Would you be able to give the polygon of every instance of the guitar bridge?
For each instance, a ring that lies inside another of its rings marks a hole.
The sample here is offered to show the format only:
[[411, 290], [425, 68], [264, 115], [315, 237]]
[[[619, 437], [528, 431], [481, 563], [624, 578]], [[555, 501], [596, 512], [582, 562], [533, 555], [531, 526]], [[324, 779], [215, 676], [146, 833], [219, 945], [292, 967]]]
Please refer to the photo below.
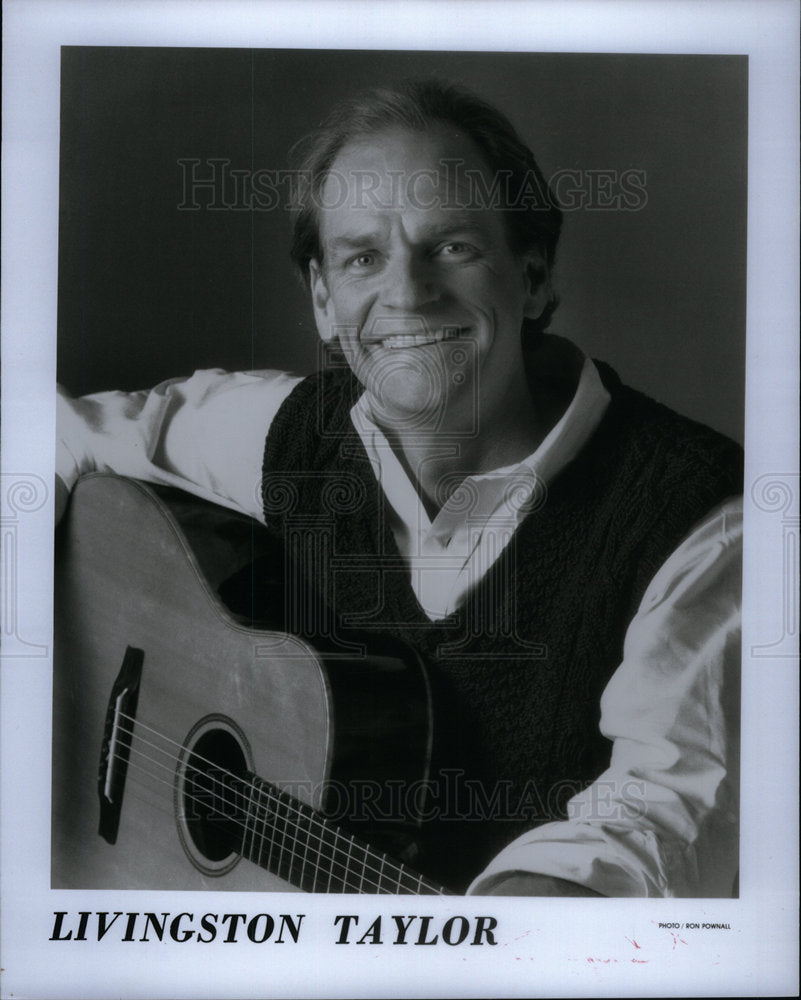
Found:
[[98, 792], [100, 803], [99, 835], [112, 845], [116, 842], [128, 764], [144, 656], [143, 650], [128, 645], [120, 670], [114, 683], [107, 708], [98, 775]]

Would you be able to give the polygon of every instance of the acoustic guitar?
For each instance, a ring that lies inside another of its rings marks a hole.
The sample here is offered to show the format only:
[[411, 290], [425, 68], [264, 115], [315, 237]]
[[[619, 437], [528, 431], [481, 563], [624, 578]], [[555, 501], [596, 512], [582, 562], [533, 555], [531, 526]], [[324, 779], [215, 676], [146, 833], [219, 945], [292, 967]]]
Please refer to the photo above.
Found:
[[439, 894], [447, 891], [410, 867], [420, 815], [399, 814], [393, 790], [424, 788], [429, 758], [431, 710], [424, 668], [409, 651], [318, 650], [297, 636], [244, 622], [217, 596], [218, 583], [254, 558], [261, 528], [247, 518], [116, 476], [95, 473], [78, 482], [57, 538], [55, 605], [52, 849], [53, 888], [200, 889]]

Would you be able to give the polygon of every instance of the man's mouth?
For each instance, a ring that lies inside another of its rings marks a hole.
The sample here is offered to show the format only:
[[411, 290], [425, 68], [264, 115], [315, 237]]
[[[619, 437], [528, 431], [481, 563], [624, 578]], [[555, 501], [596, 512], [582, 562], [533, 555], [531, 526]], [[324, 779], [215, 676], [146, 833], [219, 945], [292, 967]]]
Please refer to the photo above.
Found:
[[383, 347], [394, 350], [418, 347], [439, 343], [454, 339], [464, 335], [466, 329], [454, 326], [424, 333], [400, 333], [383, 336], [375, 341]]

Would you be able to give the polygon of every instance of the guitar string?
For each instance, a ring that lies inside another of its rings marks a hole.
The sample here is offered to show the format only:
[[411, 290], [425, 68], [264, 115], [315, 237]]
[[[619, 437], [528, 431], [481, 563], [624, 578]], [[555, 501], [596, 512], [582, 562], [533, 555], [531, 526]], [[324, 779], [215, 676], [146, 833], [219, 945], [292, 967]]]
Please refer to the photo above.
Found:
[[[281, 848], [281, 854], [274, 872], [280, 876], [284, 875], [283, 869], [287, 868], [286, 877], [290, 880], [294, 873], [293, 871], [297, 866], [298, 853], [291, 846], [290, 855], [286, 856], [286, 836]], [[147, 770], [136, 762], [131, 762], [131, 767], [142, 774], [151, 781], [166, 787], [171, 787], [171, 783]], [[342, 881], [344, 886], [348, 884], [347, 879], [353, 875], [345, 869], [344, 876], [336, 876]], [[227, 816], [230, 823], [247, 831], [247, 826]], [[382, 890], [380, 883], [372, 883], [377, 893], [390, 890]], [[208, 805], [207, 801], [198, 799], [188, 794], [186, 798], [190, 801], [201, 801]], [[335, 857], [330, 859], [333, 866], [341, 863]], [[291, 838], [296, 846], [300, 843], [297, 838]], [[247, 853], [243, 850], [241, 855], [248, 857]]]
[[[246, 823], [236, 819], [224, 808], [210, 807], [209, 797], [222, 803], [222, 807], [229, 806], [237, 810], [236, 802], [230, 802], [225, 794], [220, 795], [214, 791], [213, 787], [201, 790], [205, 793], [202, 798], [185, 791], [184, 798], [188, 801], [204, 805], [210, 808], [220, 816], [225, 817], [232, 825], [237, 826], [243, 831], [242, 844], [242, 853], [246, 855], [247, 851], [245, 833], [257, 834], [256, 829]], [[134, 761], [130, 761], [130, 766], [143, 773], [153, 780], [172, 788], [172, 769], [144, 753], [135, 746], [131, 746], [132, 751], [149, 763], [169, 773], [170, 778], [166, 779], [149, 771]], [[204, 771], [194, 768], [187, 768], [187, 776], [191, 779], [192, 775], [204, 776]], [[167, 753], [148, 741], [139, 738], [142, 743], [151, 747], [161, 754]], [[283, 862], [283, 856], [285, 849], [286, 836], [284, 836], [284, 844], [280, 847], [281, 859], [278, 863], [279, 868]], [[276, 805], [280, 805], [280, 798], [269, 792], [269, 789], [259, 789], [260, 793], [267, 792], [276, 800]], [[302, 843], [297, 837], [293, 837], [295, 844]], [[309, 844], [307, 840], [305, 853], [307, 856]], [[261, 833], [262, 849], [265, 837]], [[323, 844], [323, 838], [318, 835], [317, 839]], [[264, 809], [263, 803], [255, 802], [256, 808], [261, 804]], [[274, 844], [274, 838], [271, 842], [271, 855]], [[251, 861], [254, 848], [250, 848]], [[297, 830], [302, 828], [295, 823]], [[234, 794], [237, 794], [237, 790], [233, 789]], [[292, 855], [296, 853], [293, 848]], [[277, 816], [277, 808], [274, 812]], [[253, 803], [252, 795], [250, 802]], [[292, 865], [290, 860], [290, 871]], [[240, 808], [240, 812], [245, 810]], [[336, 859], [331, 860], [336, 863]]]
[[[379, 858], [381, 865], [377, 872], [379, 880], [368, 882], [372, 886], [376, 886], [377, 893], [400, 894], [405, 889], [408, 894], [420, 894], [424, 884], [432, 894], [447, 894], [444, 888], [429, 882], [420, 873], [414, 873], [403, 865], [399, 865], [383, 851]], [[346, 878], [350, 878], [353, 885], [350, 863], [354, 846], [361, 850], [364, 858], [368, 858], [368, 851], [375, 859], [376, 855], [375, 849], [361, 841], [352, 833], [348, 838], [335, 826], [331, 826], [324, 816], [321, 823], [317, 821], [323, 828], [323, 833], [316, 836], [320, 844], [343, 854], [345, 850], [336, 843], [340, 840], [346, 842], [348, 850], [344, 864], [339, 862], [340, 866], [344, 868]], [[384, 875], [383, 869], [388, 862], [397, 873], [392, 881], [393, 888], [384, 888], [381, 879], [389, 877]], [[360, 879], [357, 891], [362, 891], [365, 872], [377, 870], [362, 862], [359, 875]], [[331, 881], [334, 874], [333, 867], [329, 866], [323, 873], [329, 875], [325, 892], [331, 892]], [[300, 876], [302, 880], [308, 858], [308, 840], [305, 845], [303, 863]], [[260, 836], [259, 858], [260, 865], [265, 839], [263, 832]], [[314, 867], [316, 873], [313, 877], [313, 883], [316, 887], [320, 870], [319, 863], [315, 863]], [[326, 830], [336, 841], [327, 845], [324, 839]], [[260, 802], [256, 802], [256, 809], [265, 809], [264, 824], [267, 819], [266, 807]], [[270, 858], [275, 841], [270, 838]], [[316, 857], [329, 856], [315, 850]], [[404, 876], [409, 884], [403, 886], [401, 880]], [[256, 776], [256, 780], [263, 785], [268, 784]], [[291, 802], [285, 801], [285, 806], [291, 806]], [[255, 859], [251, 853], [251, 861]]]
[[[343, 850], [335, 843], [341, 839], [345, 839], [338, 829], [334, 827], [329, 827], [324, 818], [322, 822], [323, 828], [323, 834], [317, 835], [321, 845], [324, 844], [324, 835], [326, 828], [334, 836], [335, 840], [334, 844], [330, 844], [328, 847], [341, 854]], [[352, 846], [355, 840], [355, 836], [351, 835], [349, 842], [349, 851], [344, 864], [337, 861], [344, 870], [345, 878], [338, 876], [343, 883], [343, 886], [348, 884], [346, 880], [352, 876], [349, 863]], [[308, 859], [308, 841], [307, 841], [302, 864], [300, 876], [301, 884], [304, 875], [306, 863]], [[326, 886], [326, 892], [331, 892], [331, 881], [334, 874], [333, 866], [329, 865], [327, 869], [328, 880]], [[259, 859], [257, 863], [261, 864], [261, 860], [265, 841], [264, 833], [261, 833], [258, 854]], [[256, 802], [256, 812], [258, 817], [258, 811], [260, 807], [265, 811], [263, 822], [263, 827], [266, 827], [267, 817], [268, 819], [266, 808], [261, 802]], [[370, 883], [378, 888], [375, 889], [379, 894], [383, 891], [389, 895], [394, 890], [386, 889], [382, 889], [382, 884], [380, 880], [376, 883]], [[320, 873], [319, 861], [314, 864], [315, 872], [313, 879], [312, 884], [316, 886], [318, 877]], [[396, 883], [396, 889], [401, 890], [401, 875], [406, 874], [403, 870], [399, 868]], [[272, 836], [270, 839], [270, 851], [267, 864], [269, 868], [275, 841]], [[365, 859], [367, 855], [365, 849], [365, 845], [361, 845]], [[316, 855], [318, 859], [322, 856], [320, 851], [316, 850]], [[265, 782], [257, 777], [257, 781], [263, 786]], [[250, 860], [255, 860], [252, 855]], [[276, 801], [280, 802], [280, 798]], [[283, 851], [283, 843], [281, 849]]]
[[[259, 835], [258, 858], [257, 863], [261, 865], [265, 842], [264, 831], [267, 825], [268, 813], [263, 801], [257, 801], [255, 805], [257, 822], [259, 809], [260, 807], [264, 812], [264, 816], [262, 822], [262, 831]], [[306, 863], [308, 858], [308, 841], [307, 841], [302, 864], [300, 876], [301, 884], [304, 876]], [[273, 849], [275, 846], [275, 838], [271, 834], [270, 841], [270, 847], [267, 862], [267, 866], [269, 869], [272, 861]], [[318, 849], [316, 853], [318, 860], [314, 865], [316, 874], [313, 878], [313, 885], [317, 885], [317, 877], [320, 872], [319, 860], [321, 853]], [[326, 891], [330, 891], [331, 881], [333, 873], [333, 866], [328, 866], [328, 879]], [[257, 777], [256, 781], [267, 790], [268, 794], [272, 794], [270, 785]], [[347, 864], [343, 866], [346, 877], [350, 874]], [[321, 845], [324, 843], [323, 834], [318, 836]], [[280, 850], [283, 850], [283, 842], [287, 838], [284, 830], [282, 845]], [[333, 832], [338, 839], [340, 834], [335, 829]], [[381, 892], [381, 884], [379, 881], [377, 891]], [[334, 850], [339, 850], [334, 843]], [[280, 797], [275, 803], [280, 803]], [[342, 885], [346, 884], [344, 877]], [[253, 856], [251, 853], [251, 859], [254, 860]], [[254, 838], [254, 848], [255, 846], [255, 836]], [[323, 825], [325, 831], [325, 823]]]
[[[295, 849], [298, 845], [305, 846], [306, 849], [304, 853], [307, 858], [309, 845], [308, 840], [305, 844], [298, 838], [290, 835], [290, 839], [294, 844], [290, 852], [291, 856], [288, 860], [285, 855], [287, 839], [285, 835], [280, 850], [280, 855], [276, 868], [276, 874], [281, 874], [281, 869], [287, 864], [289, 877], [293, 874], [293, 867], [299, 856]], [[166, 787], [172, 787], [172, 781], [164, 779], [143, 767], [135, 761], [131, 761], [130, 766], [135, 770], [147, 776], [150, 780], [158, 783]], [[235, 819], [220, 809], [215, 809], [218, 814], [227, 818], [232, 825], [237, 826], [246, 833], [251, 832], [247, 824]], [[336, 876], [346, 884], [348, 879], [354, 876], [348, 869], [337, 857], [333, 856], [329, 860], [332, 866], [339, 865], [344, 868], [344, 878], [340, 875]], [[134, 752], [143, 757], [147, 761], [167, 771], [168, 769], [134, 747]], [[208, 800], [187, 793], [184, 798], [189, 801], [209, 805]], [[243, 836], [243, 849], [241, 853], [253, 861], [252, 850], [249, 855], [245, 848], [245, 842]], [[381, 883], [371, 881], [371, 885], [375, 886], [377, 892], [382, 892]], [[229, 805], [224, 796], [215, 795], [212, 791], [212, 797], [219, 799], [225, 804]], [[325, 846], [324, 840], [318, 836], [321, 846]], [[299, 878], [304, 878], [304, 872], [302, 868]], [[336, 845], [327, 845], [335, 850], [337, 850]], [[332, 831], [336, 836], [340, 836], [338, 831]], [[276, 799], [277, 804], [280, 805], [280, 800]], [[204, 772], [195, 772], [202, 775]], [[277, 809], [273, 812], [277, 815]], [[262, 808], [266, 807], [261, 803]]]
[[[287, 806], [304, 819], [307, 823], [314, 824], [323, 828], [323, 834], [327, 828], [316, 815], [311, 807], [306, 807], [307, 813], [294, 804], [295, 800], [286, 792], [280, 793], [288, 797]], [[131, 723], [139, 725], [167, 743], [179, 748], [184, 749], [179, 743], [143, 722], [124, 713], [120, 713], [120, 718]], [[415, 880], [424, 877], [416, 873], [411, 873], [411, 869], [392, 859], [386, 853], [381, 852], [380, 857], [390, 860], [393, 867], [401, 873]], [[219, 767], [217, 763], [199, 754], [193, 753], [197, 760], [215, 767], [223, 774], [238, 781], [245, 781], [240, 776], [224, 768]], [[137, 734], [136, 738], [151, 746], [160, 753], [168, 757], [171, 762], [178, 762], [180, 758], [172, 756], [167, 750], [160, 749]], [[444, 894], [444, 887], [439, 886], [425, 879], [427, 885], [434, 890]], [[361, 845], [363, 851], [368, 851], [378, 858], [380, 854], [368, 844]], [[271, 784], [256, 776], [263, 785], [269, 786]], [[317, 838], [322, 844], [322, 834], [316, 834]], [[129, 735], [124, 729], [122, 735]], [[300, 830], [300, 825], [296, 824]]]
[[[335, 853], [332, 855], [326, 854], [315, 848], [318, 857], [325, 857], [330, 867], [328, 873], [329, 877], [327, 891], [331, 891], [330, 886], [334, 866], [339, 865], [343, 870], [343, 874], [334, 876], [343, 882], [343, 886], [350, 884], [352, 888], [356, 886], [354, 880], [359, 873], [352, 872], [349, 868], [353, 846], [359, 847], [366, 859], [370, 850], [353, 835], [346, 839], [337, 829], [329, 826], [328, 830], [337, 840], [344, 839], [348, 845], [348, 854], [344, 863], [336, 857], [336, 853], [344, 854], [344, 849], [334, 844], [326, 844], [321, 836], [316, 835], [321, 847], [326, 847]], [[403, 889], [400, 879], [404, 875], [410, 882], [416, 882], [418, 890], [425, 884], [431, 886], [421, 875], [416, 874], [412, 875], [409, 871], [394, 865], [398, 873], [394, 880], [397, 890]], [[172, 788], [172, 782], [160, 777], [134, 761], [130, 761], [129, 765], [132, 769], [141, 773], [151, 780], [168, 788]], [[281, 854], [275, 869], [268, 869], [281, 876], [286, 860], [284, 856], [286, 837], [284, 835], [284, 841], [280, 849]], [[375, 888], [375, 893], [395, 894], [392, 889], [384, 888], [380, 881], [368, 879], [368, 885]], [[233, 825], [241, 828], [245, 833], [250, 832], [247, 824], [234, 819], [220, 810], [213, 810], [230, 821]], [[287, 877], [290, 881], [293, 874], [293, 865], [298, 857], [293, 846], [287, 866]], [[364, 876], [365, 871], [377, 872], [377, 870], [368, 865], [362, 863], [359, 887], [358, 892], [363, 888]], [[188, 794], [184, 797], [189, 801], [208, 805], [208, 801]], [[163, 768], [163, 766], [139, 751], [135, 751], [147, 761]], [[304, 843], [296, 837], [290, 835], [290, 839], [296, 846]], [[307, 855], [309, 845], [307, 840], [305, 846]], [[280, 805], [280, 797], [275, 797], [278, 805]], [[380, 868], [378, 871], [379, 877], [387, 877], [382, 875]], [[445, 894], [441, 890], [431, 894]], [[249, 857], [243, 849], [242, 856]], [[299, 877], [303, 878], [303, 868]], [[383, 855], [383, 859], [387, 859], [387, 855]], [[254, 860], [251, 854], [249, 859]], [[285, 802], [285, 806], [291, 804]], [[256, 803], [258, 809], [259, 803]]]
[[[280, 791], [278, 797], [271, 789], [268, 783], [264, 782], [263, 779], [258, 779], [261, 783], [262, 787], [257, 790], [261, 793], [262, 799], [266, 791], [269, 798], [275, 799], [276, 804], [280, 805], [283, 797], [284, 808], [295, 812], [303, 818], [307, 820], [307, 825], [314, 824], [322, 827], [322, 833], [317, 833], [310, 830], [308, 832], [315, 836], [318, 841], [321, 845], [325, 845], [325, 840], [324, 838], [326, 831], [333, 833], [337, 837], [341, 839], [343, 835], [337, 830], [326, 824], [315, 817], [313, 812], [305, 813], [294, 805], [286, 792], [282, 793]], [[247, 824], [233, 819], [222, 809], [215, 810], [220, 816], [227, 816], [232, 823], [238, 826], [246, 833], [251, 832], [260, 837], [262, 844], [260, 851], [260, 856], [263, 849], [263, 845], [266, 838], [263, 832], [259, 833], [255, 828], [251, 828]], [[132, 751], [145, 758], [144, 759], [172, 775], [172, 769], [151, 757], [149, 757], [141, 751], [131, 745]], [[172, 760], [176, 760], [168, 752], [139, 736], [134, 738]], [[206, 789], [211, 797], [220, 801], [223, 806], [231, 806], [236, 809], [235, 803], [229, 802], [225, 795], [220, 795], [214, 792], [213, 788]], [[417, 879], [417, 875], [410, 875], [408, 870], [401, 866], [399, 866], [393, 862], [393, 867], [395, 867], [398, 873], [398, 878], [404, 875], [408, 878]], [[234, 778], [248, 788], [248, 782], [231, 772], [224, 769], [219, 769], [227, 775]], [[361, 844], [360, 846], [366, 858], [368, 854], [377, 855], [376, 850], [368, 845]], [[206, 804], [208, 807], [208, 799], [202, 799], [187, 793], [187, 798], [193, 801]], [[170, 780], [161, 779], [151, 773], [150, 775], [154, 780], [158, 780], [165, 785], [172, 785], [172, 776]], [[204, 775], [203, 771], [197, 768], [189, 768], [188, 773], [192, 772], [198, 775]], [[293, 824], [296, 829], [303, 832], [303, 827], [295, 821]], [[122, 737], [130, 736], [129, 732], [123, 730]], [[366, 864], [365, 868], [375, 871], [377, 870]], [[131, 766], [137, 766], [138, 770], [146, 772], [144, 768], [136, 765]], [[251, 782], [249, 786], [252, 791], [256, 786]], [[299, 843], [298, 837], [294, 837], [295, 844]], [[271, 851], [275, 841], [271, 840]], [[120, 738], [120, 744], [124, 743]], [[289, 822], [289, 816], [285, 817]], [[281, 851], [285, 850], [282, 845]], [[307, 841], [307, 848], [310, 846]], [[244, 846], [244, 836], [243, 838], [243, 848]], [[383, 855], [384, 859], [388, 856]], [[334, 845], [326, 845], [330, 847]]]
[[[382, 867], [388, 860], [392, 868], [398, 873], [395, 879], [398, 883], [402, 876], [417, 882], [421, 886], [423, 880], [432, 893], [445, 894], [446, 890], [442, 887], [424, 878], [419, 874], [392, 859], [384, 852], [379, 853], [368, 844], [361, 844], [360, 847], [366, 859], [369, 854], [381, 861]], [[311, 807], [307, 807], [308, 812], [303, 812], [303, 810], [294, 805], [291, 798], [286, 803], [286, 808], [290, 809], [305, 820], [307, 825], [313, 824], [321, 828], [322, 832], [314, 834], [320, 844], [325, 844], [324, 838], [327, 831], [331, 832], [333, 828], [334, 833], [339, 839], [343, 836], [338, 830], [323, 822], [317, 817], [311, 809]], [[144, 723], [140, 720], [136, 720], [125, 713], [121, 713], [120, 718], [132, 723], [137, 723], [159, 738], [180, 748], [180, 744]], [[198, 760], [213, 766], [225, 775], [247, 785], [247, 783], [238, 775], [224, 768], [220, 768], [215, 762], [203, 757], [198, 754], [193, 754]], [[137, 739], [150, 746], [159, 753], [166, 755], [171, 762], [177, 761], [179, 758], [174, 757], [167, 751], [147, 741], [142, 737], [137, 735]], [[263, 845], [265, 838], [264, 831], [259, 834]], [[124, 728], [121, 733], [122, 736], [130, 735]], [[265, 786], [270, 786], [262, 779], [257, 779]], [[297, 829], [303, 829], [299, 824], [295, 823]], [[227, 802], [223, 796], [222, 800], [227, 806]], [[274, 845], [274, 841], [271, 841], [271, 850]], [[275, 798], [275, 794], [271, 792], [270, 795]], [[248, 830], [247, 825], [242, 828]], [[289, 793], [281, 793], [286, 796]], [[382, 869], [378, 869], [379, 875]], [[375, 867], [370, 870], [376, 871]], [[310, 829], [308, 833], [313, 833]], [[163, 763], [160, 767], [164, 768]]]
[[[266, 791], [269, 797], [279, 804], [282, 796], [284, 797], [284, 808], [293, 812], [305, 820], [309, 833], [315, 837], [320, 845], [344, 853], [343, 849], [326, 843], [324, 838], [326, 833], [333, 833], [337, 839], [345, 839], [339, 830], [316, 817], [310, 806], [308, 814], [295, 805], [288, 793], [280, 792], [278, 796], [270, 789], [270, 785], [262, 779], [258, 779], [264, 787], [259, 790], [262, 794]], [[344, 864], [346, 875], [350, 874], [348, 867], [352, 847], [355, 843], [362, 852], [365, 860], [372, 855], [381, 862], [382, 866], [389, 862], [390, 867], [397, 873], [394, 879], [399, 885], [402, 877], [418, 883], [421, 887], [423, 883], [434, 892], [438, 894], [444, 894], [444, 888], [430, 882], [421, 875], [414, 873], [404, 865], [393, 860], [384, 852], [378, 852], [369, 845], [358, 842], [357, 838], [352, 837], [347, 840], [349, 846], [348, 859]], [[118, 743], [122, 750], [124, 737], [129, 737], [133, 742], [134, 738], [159, 753], [165, 756], [172, 762], [176, 763], [180, 762], [180, 758], [146, 740], [142, 736], [134, 735], [128, 730], [123, 729]], [[248, 782], [240, 776], [224, 768], [219, 767], [215, 762], [194, 753], [191, 755], [203, 763], [209, 764], [216, 768], [224, 775], [234, 779], [253, 791], [255, 787], [254, 782]], [[134, 720], [131, 716], [121, 713], [120, 718], [133, 722], [152, 733], [160, 739], [175, 746], [180, 746], [180, 744], [149, 726], [140, 720]], [[155, 765], [165, 770], [172, 769], [137, 750], [135, 751]], [[376, 873], [382, 878], [382, 870], [363, 863], [362, 868]], [[232, 805], [224, 796], [220, 796], [210, 790], [212, 797], [219, 799], [225, 806]], [[287, 815], [286, 821], [302, 832], [304, 828], [296, 820], [292, 821]], [[245, 833], [251, 831], [247, 824], [234, 820], [230, 821], [241, 827]], [[172, 786], [172, 781], [167, 781], [158, 778], [154, 775], [148, 775], [155, 780], [160, 781], [166, 785]], [[312, 832], [310, 826], [316, 826], [321, 828], [322, 833]], [[258, 834], [262, 842], [262, 850], [266, 835], [262, 832]], [[193, 801], [209, 803], [204, 800], [189, 796]], [[217, 812], [223, 816], [227, 814], [219, 808]], [[195, 768], [196, 774], [204, 774], [199, 769]], [[271, 839], [271, 853], [275, 841]], [[292, 837], [296, 844], [299, 842], [297, 837]], [[324, 855], [316, 849], [319, 857]], [[142, 768], [138, 766], [138, 770], [147, 772]], [[293, 864], [290, 860], [290, 873]], [[371, 883], [377, 886], [381, 883]], [[266, 814], [263, 822], [267, 820]], [[285, 850], [282, 845], [281, 851]], [[255, 829], [251, 832], [257, 833]]]

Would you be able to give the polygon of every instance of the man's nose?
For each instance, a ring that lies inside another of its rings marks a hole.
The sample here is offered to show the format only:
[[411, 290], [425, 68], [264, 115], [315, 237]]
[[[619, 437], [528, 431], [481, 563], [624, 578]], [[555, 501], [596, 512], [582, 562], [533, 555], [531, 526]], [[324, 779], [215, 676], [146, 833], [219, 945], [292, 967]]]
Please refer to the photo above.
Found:
[[412, 255], [403, 255], [390, 262], [385, 271], [381, 298], [384, 305], [397, 310], [414, 311], [419, 309], [428, 302], [436, 299], [438, 295], [435, 278], [431, 268], [426, 262]]

